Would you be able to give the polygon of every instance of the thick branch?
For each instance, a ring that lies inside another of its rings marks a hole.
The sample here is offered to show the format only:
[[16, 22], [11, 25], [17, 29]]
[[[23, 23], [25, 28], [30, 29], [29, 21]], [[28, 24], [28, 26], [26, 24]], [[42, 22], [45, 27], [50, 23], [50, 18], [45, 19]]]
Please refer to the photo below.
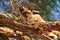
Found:
[[[44, 38], [40, 36], [43, 36], [41, 34], [42, 31], [41, 30], [40, 28], [44, 29], [45, 27], [48, 28], [46, 29], [48, 31], [48, 30], [57, 30], [60, 31], [60, 22], [59, 21], [58, 22], [56, 21], [56, 22], [47, 22], [47, 23], [41, 23], [37, 29], [34, 29], [34, 28], [30, 28], [27, 25], [19, 23], [13, 20], [11, 20], [3, 16], [0, 16], [0, 33], [3, 33], [9, 36], [16, 36], [18, 33], [19, 35], [28, 35], [29, 36], [29, 35], [32, 35], [37, 37]], [[18, 31], [18, 32], [17, 32]], [[13, 34], [14, 34], [14, 35]], [[16, 34], [16, 35], [15, 34]]]

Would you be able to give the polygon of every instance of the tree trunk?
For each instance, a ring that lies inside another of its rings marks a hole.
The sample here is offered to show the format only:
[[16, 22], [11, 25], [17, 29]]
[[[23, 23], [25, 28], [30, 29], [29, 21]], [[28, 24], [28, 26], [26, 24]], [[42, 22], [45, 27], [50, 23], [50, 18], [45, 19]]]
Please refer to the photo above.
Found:
[[[41, 23], [38, 27], [37, 29], [31, 28], [28, 26], [24, 24], [22, 24], [18, 22], [14, 21], [16, 20], [11, 20], [3, 16], [0, 16], [0, 33], [6, 34], [8, 36], [13, 36], [25, 35], [30, 36], [28, 35], [33, 35], [33, 36], [42, 38], [44, 40], [44, 39], [48, 40], [49, 38], [48, 39], [44, 36], [42, 36], [42, 32], [40, 28], [44, 29], [44, 31], [46, 27], [46, 31], [52, 30], [56, 30], [60, 31], [60, 22], [59, 21], [57, 22], [58, 21], [54, 22], [48, 23], [50, 22], [45, 23]], [[17, 31], [19, 32], [16, 32]], [[15, 35], [15, 34], [16, 34], [17, 35]]]

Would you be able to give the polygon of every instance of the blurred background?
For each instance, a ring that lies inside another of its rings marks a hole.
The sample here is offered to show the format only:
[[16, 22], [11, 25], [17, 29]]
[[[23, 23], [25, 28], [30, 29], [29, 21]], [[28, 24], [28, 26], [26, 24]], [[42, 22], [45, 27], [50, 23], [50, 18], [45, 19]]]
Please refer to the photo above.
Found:
[[5, 12], [11, 13], [12, 11], [10, 1], [18, 1], [19, 3], [20, 4], [26, 7], [29, 7], [31, 5], [34, 7], [36, 7], [34, 8], [40, 12], [39, 14], [44, 18], [42, 19], [50, 21], [60, 20], [60, 0], [0, 0], [0, 10], [4, 11]]

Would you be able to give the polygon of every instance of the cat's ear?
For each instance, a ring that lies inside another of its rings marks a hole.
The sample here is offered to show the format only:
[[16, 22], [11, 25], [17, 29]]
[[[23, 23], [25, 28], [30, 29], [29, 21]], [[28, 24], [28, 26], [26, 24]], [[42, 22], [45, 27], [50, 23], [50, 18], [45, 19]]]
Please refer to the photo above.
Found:
[[24, 11], [24, 7], [22, 6], [20, 7], [19, 8], [20, 13], [21, 12]]

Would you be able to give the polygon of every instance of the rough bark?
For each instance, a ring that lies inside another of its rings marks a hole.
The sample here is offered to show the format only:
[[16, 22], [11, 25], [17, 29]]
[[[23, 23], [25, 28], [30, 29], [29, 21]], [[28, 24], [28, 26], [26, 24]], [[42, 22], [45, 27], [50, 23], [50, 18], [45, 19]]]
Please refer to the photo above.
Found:
[[[6, 34], [8, 36], [15, 36], [28, 35], [26, 36], [32, 35], [36, 37], [39, 37], [43, 39], [43, 40], [46, 39], [47, 40], [47, 37], [43, 36], [42, 33], [41, 28], [45, 30], [44, 28], [46, 28], [47, 31], [52, 30], [56, 30], [60, 31], [60, 22], [59, 21], [53, 22], [40, 23], [40, 24], [37, 29], [31, 28], [24, 24], [22, 24], [18, 22], [17, 22], [14, 20], [9, 19], [3, 16], [0, 16], [0, 33]], [[18, 31], [18, 32], [17, 33], [17, 31]]]

